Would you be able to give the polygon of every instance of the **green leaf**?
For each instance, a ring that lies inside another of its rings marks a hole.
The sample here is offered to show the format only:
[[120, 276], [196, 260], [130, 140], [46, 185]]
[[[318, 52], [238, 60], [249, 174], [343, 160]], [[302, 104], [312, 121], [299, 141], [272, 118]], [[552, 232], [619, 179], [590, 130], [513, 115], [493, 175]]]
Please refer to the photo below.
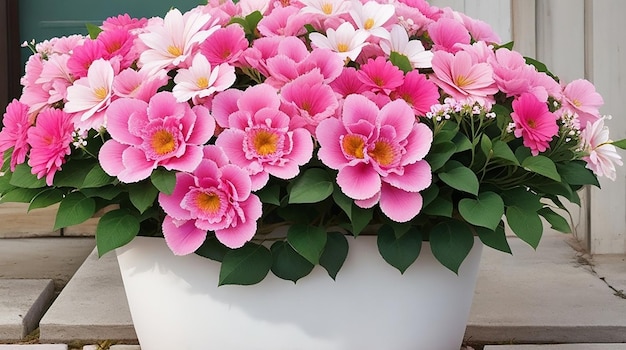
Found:
[[392, 51], [389, 58], [391, 63], [397, 67], [402, 71], [405, 73], [407, 73], [413, 70], [413, 68], [407, 56], [404, 55], [394, 51]]
[[63, 191], [56, 189], [51, 188], [45, 191], [41, 192], [31, 200], [28, 210], [29, 211], [40, 208], [44, 208], [57, 203], [63, 199]]
[[474, 172], [457, 161], [451, 161], [446, 164], [443, 172], [438, 173], [439, 179], [451, 187], [458, 190], [476, 195], [478, 194], [479, 182]]
[[333, 183], [328, 172], [318, 168], [312, 168], [307, 170], [295, 180], [289, 194], [289, 204], [304, 203], [317, 203], [329, 197], [333, 191]]
[[378, 229], [377, 243], [379, 252], [386, 262], [397, 269], [403, 274], [406, 270], [418, 257], [421, 249], [422, 239], [420, 232], [414, 227], [409, 230], [398, 238], [393, 228], [388, 225], [383, 225]]
[[82, 160], [76, 159], [72, 159], [72, 161], [64, 164], [62, 171], [56, 173], [53, 182], [56, 187], [67, 187], [80, 188], [82, 187], [86, 177], [93, 168], [97, 161], [90, 159]]
[[67, 195], [61, 202], [55, 219], [54, 230], [82, 223], [83, 222], [92, 217], [96, 210], [96, 204], [93, 198], [85, 197], [81, 192], [74, 192]]
[[335, 182], [334, 189], [332, 195], [334, 201], [346, 214], [350, 219], [352, 216], [352, 208], [354, 204], [354, 201], [345, 195], [341, 190], [339, 186]]
[[107, 253], [128, 243], [139, 233], [140, 225], [138, 219], [127, 211], [122, 209], [118, 209], [107, 212], [99, 219], [96, 231], [96, 241], [98, 253], [100, 257]]
[[438, 224], [433, 227], [430, 233], [430, 239], [431, 251], [437, 260], [450, 270], [457, 274], [462, 263], [473, 247], [474, 241], [473, 235], [468, 226], [460, 222], [450, 220]]
[[477, 199], [465, 198], [460, 200], [458, 206], [459, 212], [464, 219], [471, 224], [477, 226], [481, 226], [493, 230], [495, 230], [504, 215], [504, 203], [501, 197], [497, 194], [493, 192], [484, 192], [479, 194]]
[[561, 181], [561, 177], [557, 171], [555, 164], [551, 159], [544, 156], [539, 155], [537, 156], [529, 157], [523, 160], [521, 165], [528, 171], [536, 173], [544, 176], [559, 182]]
[[16, 188], [3, 194], [0, 198], [0, 203], [16, 202], [19, 203], [30, 203], [36, 196], [42, 192], [42, 189], [38, 188]]
[[271, 247], [273, 262], [271, 270], [276, 276], [282, 279], [293, 281], [294, 283], [301, 278], [309, 274], [315, 266], [299, 254], [285, 241], [276, 241]]
[[493, 158], [501, 159], [506, 160], [516, 165], [519, 165], [519, 161], [515, 156], [508, 144], [500, 140], [496, 140], [493, 144]]
[[572, 233], [571, 228], [567, 220], [560, 215], [555, 212], [551, 209], [547, 207], [543, 207], [538, 213], [543, 217], [550, 223], [552, 229], [565, 233]]
[[624, 139], [620, 140], [611, 142], [611, 144], [618, 148], [626, 150], [626, 139]]
[[352, 225], [352, 232], [355, 236], [361, 233], [370, 223], [373, 217], [373, 209], [367, 209], [361, 208], [357, 206], [353, 202], [352, 207], [352, 214], [350, 218]]
[[115, 181], [115, 178], [108, 175], [104, 171], [99, 164], [94, 164], [91, 170], [86, 175], [81, 188], [99, 188], [106, 185], [111, 184]]
[[454, 143], [450, 141], [445, 141], [437, 144], [433, 144], [430, 151], [425, 158], [433, 171], [440, 169], [450, 158], [456, 151], [456, 147]]
[[279, 206], [281, 205], [280, 200], [280, 186], [276, 184], [267, 185], [262, 188], [256, 192], [257, 197], [258, 196], [262, 203], [270, 204], [274, 205]]
[[466, 135], [462, 133], [457, 133], [454, 137], [452, 141], [454, 144], [456, 148], [455, 153], [457, 153], [472, 149], [473, 147], [472, 143]]
[[506, 206], [514, 206], [530, 211], [537, 211], [543, 207], [543, 205], [540, 201], [541, 198], [532, 192], [523, 188], [514, 188], [516, 189], [509, 190], [503, 193], [502, 197]]
[[226, 253], [231, 250], [222, 244], [215, 236], [212, 235], [207, 237], [207, 238], [199, 248], [194, 253], [198, 255], [212, 260], [222, 262]]
[[294, 249], [297, 252], [313, 264], [317, 265], [326, 245], [327, 235], [323, 228], [300, 224], [296, 224], [289, 227], [287, 235], [287, 240]]
[[546, 73], [547, 75], [551, 77], [558, 82], [559, 78], [550, 72], [545, 64], [535, 59], [528, 57], [524, 57], [525, 60], [527, 64], [533, 65], [536, 69], [537, 71]]
[[542, 236], [543, 226], [540, 218], [536, 211], [529, 210], [515, 206], [511, 206], [506, 209], [506, 218], [510, 227], [517, 236], [535, 249], [536, 249]]
[[237, 284], [238, 285], [250, 285], [255, 284], [263, 280], [272, 267], [272, 256], [269, 250], [264, 246], [248, 242], [240, 249], [231, 250], [225, 255], [221, 265], [219, 280], [219, 285]]
[[570, 162], [556, 164], [556, 167], [563, 181], [571, 185], [593, 185], [600, 188], [600, 185], [597, 178], [590, 169], [586, 169], [584, 161], [572, 161]]
[[508, 42], [500, 45], [496, 45], [496, 49], [503, 48], [505, 48], [512, 51], [514, 46], [514, 41], [510, 41]]
[[153, 206], [159, 192], [152, 184], [150, 181], [144, 181], [134, 184], [129, 187], [129, 196], [130, 200], [135, 207], [142, 213], [150, 207]]
[[7, 171], [5, 173], [0, 175], [0, 197], [5, 193], [16, 188], [16, 186], [11, 185], [10, 182], [12, 175], [12, 173]]
[[97, 188], [89, 188], [81, 189], [81, 192], [87, 197], [96, 197], [101, 198], [107, 200], [111, 200], [123, 192], [122, 187], [118, 186], [110, 185], [105, 186]]
[[12, 175], [9, 183], [14, 186], [24, 188], [41, 188], [46, 186], [45, 178], [37, 179], [37, 176], [31, 173], [31, 169], [25, 162], [16, 166], [15, 170]]
[[480, 145], [482, 151], [484, 155], [488, 158], [492, 157], [493, 149], [493, 144], [492, 142], [487, 135], [483, 134], [481, 138]]
[[532, 155], [530, 149], [524, 146], [521, 146], [517, 148], [514, 153], [519, 163], [521, 163], [526, 159], [533, 156]]
[[319, 263], [328, 273], [330, 277], [334, 280], [344, 263], [348, 253], [349, 247], [347, 240], [344, 234], [337, 232], [328, 232], [327, 237], [327, 242], [323, 252], [320, 258]]
[[176, 175], [174, 171], [169, 171], [162, 168], [158, 168], [153, 171], [150, 177], [151, 182], [158, 191], [168, 195], [172, 195], [176, 182]]
[[438, 197], [439, 191], [439, 187], [435, 184], [431, 184], [428, 188], [420, 192], [422, 196], [423, 202], [423, 207], [427, 206]]
[[482, 243], [488, 246], [497, 250], [511, 254], [512, 252], [507, 240], [504, 228], [504, 224], [505, 223], [501, 222], [494, 231], [483, 227], [475, 227], [476, 232], [480, 239]]
[[449, 200], [441, 197], [437, 197], [429, 204], [422, 209], [423, 213], [428, 215], [448, 217], [452, 217], [453, 207], [453, 203]]
[[263, 17], [263, 16], [260, 11], [259, 12], [258, 10], [251, 13], [245, 17], [246, 20], [250, 29], [252, 34], [256, 31], [257, 27], [258, 24]]
[[100, 27], [90, 23], [87, 23], [86, 26], [88, 33], [90, 38], [95, 40], [98, 37], [99, 33], [103, 31]]

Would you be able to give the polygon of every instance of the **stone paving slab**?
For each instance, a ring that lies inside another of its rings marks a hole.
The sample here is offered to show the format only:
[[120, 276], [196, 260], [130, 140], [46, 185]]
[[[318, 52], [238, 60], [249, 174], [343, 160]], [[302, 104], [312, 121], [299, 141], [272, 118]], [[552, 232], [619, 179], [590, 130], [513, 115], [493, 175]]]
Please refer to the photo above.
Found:
[[99, 259], [95, 248], [58, 297], [52, 306], [40, 322], [40, 340], [47, 342], [59, 342], [101, 340], [137, 342], [137, 338], [128, 307], [121, 277], [115, 254], [110, 253]]
[[489, 345], [484, 347], [484, 350], [626, 350], [626, 344], [556, 344], [552, 345]]
[[86, 238], [58, 237], [56, 238], [40, 238], [0, 239], [0, 279], [52, 279], [55, 283], [55, 288], [57, 292], [61, 290], [78, 269], [96, 245], [93, 237]]
[[[109, 347], [109, 350], [140, 350], [140, 347], [137, 345], [113, 345]], [[98, 346], [96, 345], [85, 345], [82, 350], [99, 350]]]
[[24, 344], [4, 345], [0, 344], [0, 350], [68, 350], [68, 345], [64, 344]]
[[[608, 285], [626, 278], [626, 263], [623, 258], [609, 261], [598, 258], [598, 262], [586, 260], [584, 255], [572, 248], [576, 243], [569, 240], [568, 235], [546, 234], [536, 251], [518, 238], [508, 238], [514, 255], [505, 254], [486, 248], [484, 252], [470, 318], [466, 332], [466, 339], [480, 343], [548, 344], [557, 343], [626, 343], [626, 299], [619, 297]], [[596, 270], [605, 272], [602, 279], [596, 274]]]
[[31, 332], [36, 329], [42, 316], [51, 303], [54, 297], [54, 289], [52, 280], [6, 279], [0, 279], [0, 341], [14, 341], [22, 339]]

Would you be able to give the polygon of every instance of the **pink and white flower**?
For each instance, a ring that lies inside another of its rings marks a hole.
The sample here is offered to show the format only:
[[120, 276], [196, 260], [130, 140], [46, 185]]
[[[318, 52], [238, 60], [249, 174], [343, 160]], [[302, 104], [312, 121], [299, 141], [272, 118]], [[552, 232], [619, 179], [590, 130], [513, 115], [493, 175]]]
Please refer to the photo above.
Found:
[[370, 35], [368, 32], [360, 29], [355, 29], [348, 21], [342, 24], [335, 30], [331, 28], [328, 29], [325, 36], [319, 33], [311, 33], [309, 37], [313, 45], [320, 48], [325, 48], [335, 52], [344, 60], [349, 59], [354, 61], [360, 53]]
[[407, 57], [413, 68], [432, 68], [432, 62], [433, 53], [430, 51], [426, 51], [420, 40], [410, 40], [407, 32], [401, 25], [395, 25], [391, 28], [389, 40], [382, 40], [379, 45], [388, 57], [393, 52]]
[[390, 4], [381, 4], [375, 1], [368, 1], [364, 4], [356, 0], [352, 2], [352, 7], [349, 13], [352, 19], [359, 29], [363, 30], [376, 37], [387, 39], [389, 38], [389, 32], [383, 26], [392, 18], [395, 13], [394, 5]]
[[565, 111], [577, 116], [578, 120], [580, 124], [581, 130], [585, 128], [588, 122], [593, 124], [600, 118], [599, 109], [604, 103], [602, 96], [596, 92], [594, 85], [588, 81], [583, 79], [579, 79], [573, 81], [566, 85], [563, 91], [562, 107]]
[[316, 134], [320, 147], [318, 154], [321, 161], [330, 168], [338, 170], [337, 183], [345, 194], [362, 207], [371, 207], [378, 203], [383, 213], [393, 220], [399, 222], [409, 221], [420, 212], [422, 205], [422, 198], [419, 192], [430, 186], [432, 176], [429, 164], [423, 160], [430, 148], [433, 136], [429, 128], [425, 125], [417, 122], [411, 109], [404, 100], [394, 100], [380, 109], [371, 101], [361, 95], [349, 95], [345, 101], [341, 119], [326, 119], [319, 124]]
[[203, 54], [196, 54], [191, 65], [188, 69], [180, 69], [174, 79], [175, 85], [172, 91], [178, 102], [182, 102], [191, 100], [195, 104], [200, 104], [201, 99], [212, 96], [216, 92], [226, 90], [236, 81], [235, 68], [225, 63], [212, 67]]
[[623, 165], [621, 158], [609, 137], [609, 130], [604, 124], [604, 118], [600, 118], [592, 123], [588, 120], [586, 125], [583, 129], [580, 135], [581, 141], [581, 149], [585, 154], [582, 159], [587, 163], [586, 167], [594, 172], [597, 176], [604, 176], [614, 181], [616, 178], [616, 169], [615, 165]]
[[228, 158], [221, 149], [215, 146], [208, 146], [204, 149], [202, 162], [190, 173], [180, 172], [176, 174], [176, 183], [173, 193], [169, 195], [163, 193], [159, 194], [159, 203], [167, 215], [163, 223], [163, 233], [167, 244], [175, 255], [184, 255], [192, 253], [200, 247], [207, 237], [207, 231], [213, 231], [217, 239], [226, 246], [233, 249], [241, 247], [255, 235], [257, 228], [257, 221], [263, 212], [261, 202], [257, 196], [251, 193], [251, 181], [246, 171], [228, 162]]

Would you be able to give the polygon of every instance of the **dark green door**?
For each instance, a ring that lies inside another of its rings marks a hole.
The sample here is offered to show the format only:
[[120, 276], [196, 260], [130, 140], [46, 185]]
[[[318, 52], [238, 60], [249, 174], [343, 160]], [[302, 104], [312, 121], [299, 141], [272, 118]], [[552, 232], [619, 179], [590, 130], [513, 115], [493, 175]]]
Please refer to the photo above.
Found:
[[[103, 1], [81, 0], [19, 0], [20, 42], [35, 40], [39, 42], [49, 38], [63, 36], [77, 33], [87, 34], [85, 23], [100, 25], [106, 18], [117, 15], [127, 13], [132, 17], [146, 17], [163, 16], [171, 7], [175, 7], [184, 12], [200, 4], [203, 0], [109, 0]], [[22, 63], [32, 53], [25, 47], [22, 51]]]

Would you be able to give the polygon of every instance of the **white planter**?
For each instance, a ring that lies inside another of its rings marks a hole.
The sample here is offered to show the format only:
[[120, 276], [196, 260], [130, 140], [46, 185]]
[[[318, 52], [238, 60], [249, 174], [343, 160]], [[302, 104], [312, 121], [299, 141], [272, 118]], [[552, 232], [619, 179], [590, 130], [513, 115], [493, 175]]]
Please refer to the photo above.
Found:
[[381, 258], [376, 248], [376, 237], [362, 237], [351, 239], [348, 257], [336, 280], [332, 280], [322, 268], [316, 267], [312, 274], [294, 283], [279, 279], [270, 273], [261, 283], [253, 286], [217, 286], [220, 264], [195, 255], [176, 257], [168, 249], [162, 239], [139, 237], [117, 251], [118, 258], [133, 320], [142, 350], [418, 350], [455, 350], [460, 348], [469, 314], [483, 245], [476, 239], [473, 250], [461, 267], [458, 276], [441, 266], [431, 254], [426, 242], [417, 261], [402, 275]]

